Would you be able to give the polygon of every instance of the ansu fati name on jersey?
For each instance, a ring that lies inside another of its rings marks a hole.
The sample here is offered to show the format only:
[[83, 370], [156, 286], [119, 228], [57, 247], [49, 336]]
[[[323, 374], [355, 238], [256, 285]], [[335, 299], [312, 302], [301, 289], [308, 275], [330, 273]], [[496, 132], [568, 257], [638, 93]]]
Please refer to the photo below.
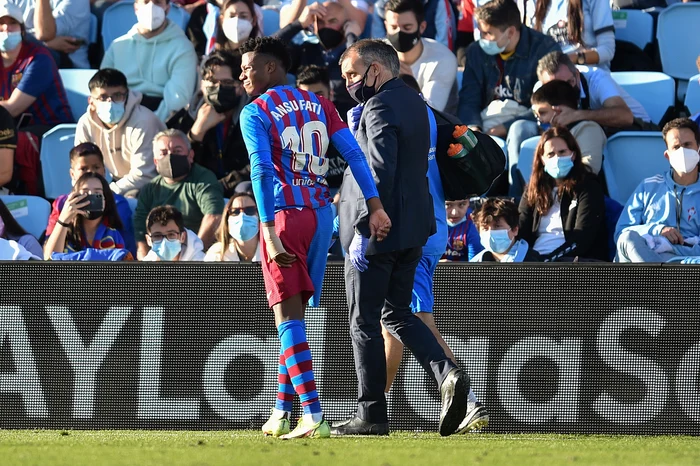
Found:
[[322, 110], [321, 104], [305, 100], [293, 100], [291, 101], [286, 101], [275, 107], [275, 110], [271, 110], [270, 113], [276, 121], [282, 120], [283, 116], [294, 111], [308, 111], [320, 115]]

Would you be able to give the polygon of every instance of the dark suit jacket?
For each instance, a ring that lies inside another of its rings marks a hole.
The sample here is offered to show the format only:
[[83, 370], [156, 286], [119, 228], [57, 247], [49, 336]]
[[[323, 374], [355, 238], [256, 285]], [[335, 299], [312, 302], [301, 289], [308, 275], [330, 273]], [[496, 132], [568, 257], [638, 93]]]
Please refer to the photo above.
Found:
[[[427, 107], [419, 95], [400, 80], [394, 79], [382, 85], [379, 93], [366, 102], [355, 136], [369, 163], [383, 205], [392, 222], [392, 229], [383, 242], [370, 241], [366, 255], [384, 253], [423, 246], [428, 238], [436, 229], [432, 198], [429, 191], [427, 175], [430, 134]], [[339, 207], [341, 243], [347, 252], [356, 230], [369, 238], [368, 208], [357, 183], [348, 168], [345, 172]]]

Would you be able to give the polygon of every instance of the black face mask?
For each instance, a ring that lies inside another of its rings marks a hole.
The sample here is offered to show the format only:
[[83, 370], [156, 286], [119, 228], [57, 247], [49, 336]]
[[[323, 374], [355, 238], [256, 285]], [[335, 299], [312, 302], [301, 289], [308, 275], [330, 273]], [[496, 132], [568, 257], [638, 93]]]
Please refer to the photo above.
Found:
[[417, 45], [420, 38], [420, 32], [418, 31], [411, 33], [407, 33], [403, 31], [399, 31], [393, 34], [387, 34], [387, 38], [391, 44], [394, 49], [398, 52], [404, 53], [409, 51]]
[[[360, 104], [364, 103], [376, 94], [376, 90], [374, 86], [367, 86], [366, 81], [368, 72], [371, 66], [367, 70], [363, 76], [361, 80], [351, 85], [346, 88], [349, 94], [354, 100]], [[376, 84], [376, 78], [375, 76], [375, 86]]]
[[342, 42], [344, 38], [344, 34], [342, 32], [329, 28], [320, 28], [317, 33], [318, 38], [321, 45], [327, 50], [331, 50], [339, 46]]
[[190, 170], [190, 164], [187, 156], [181, 155], [169, 154], [158, 160], [157, 170], [160, 175], [166, 178], [175, 179], [182, 177], [188, 174]]
[[240, 96], [237, 95], [235, 87], [231, 85], [222, 85], [218, 83], [213, 85], [205, 87], [204, 98], [205, 102], [212, 106], [213, 109], [218, 113], [222, 114], [237, 107], [240, 101]]

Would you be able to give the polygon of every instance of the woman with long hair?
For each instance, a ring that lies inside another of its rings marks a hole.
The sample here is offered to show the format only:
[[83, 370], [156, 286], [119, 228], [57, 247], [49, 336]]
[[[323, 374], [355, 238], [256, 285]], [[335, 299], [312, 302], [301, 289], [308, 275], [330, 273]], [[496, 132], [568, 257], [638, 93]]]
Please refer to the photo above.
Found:
[[532, 20], [533, 28], [553, 37], [560, 45], [563, 51], [569, 55], [573, 63], [580, 65], [593, 65], [603, 68], [608, 69], [615, 53], [615, 40], [611, 4], [605, 0], [535, 0], [534, 14]]
[[92, 172], [85, 172], [76, 182], [63, 207], [55, 226], [44, 247], [44, 259], [51, 259], [52, 253], [71, 253], [81, 251], [88, 248], [99, 249], [125, 249], [124, 240], [119, 231], [122, 227], [122, 222], [118, 214], [114, 197], [107, 181], [99, 174]]
[[235, 51], [244, 42], [249, 38], [256, 38], [262, 35], [261, 28], [258, 23], [259, 19], [256, 13], [255, 4], [252, 0], [228, 0], [223, 3], [218, 20], [218, 26], [215, 47], [218, 50]]
[[204, 261], [260, 262], [259, 225], [259, 219], [255, 201], [251, 193], [237, 193], [230, 198], [225, 207], [220, 225], [217, 232], [217, 243], [211, 246], [205, 257]]
[[536, 148], [531, 177], [519, 207], [519, 235], [546, 261], [558, 260], [575, 257], [608, 261], [607, 241], [605, 223], [605, 206], [603, 189], [598, 180], [582, 162], [581, 151], [574, 137], [566, 128], [554, 127], [544, 132]]
[[18, 223], [2, 200], [0, 198], [0, 238], [11, 241], [15, 241], [30, 253], [40, 258], [43, 256], [42, 250], [41, 246], [35, 237], [25, 231]]

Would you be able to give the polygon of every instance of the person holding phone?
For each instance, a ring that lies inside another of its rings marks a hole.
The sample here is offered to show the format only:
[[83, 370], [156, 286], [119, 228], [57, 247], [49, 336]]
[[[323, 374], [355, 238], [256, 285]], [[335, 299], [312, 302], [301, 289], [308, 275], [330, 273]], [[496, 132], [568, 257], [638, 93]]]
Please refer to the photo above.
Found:
[[107, 182], [102, 176], [94, 172], [86, 172], [76, 182], [65, 203], [53, 230], [44, 247], [44, 258], [50, 260], [54, 253], [72, 253], [91, 248], [99, 250], [108, 249], [125, 249], [124, 239], [119, 232], [122, 228], [122, 223], [117, 211], [115, 200]]

